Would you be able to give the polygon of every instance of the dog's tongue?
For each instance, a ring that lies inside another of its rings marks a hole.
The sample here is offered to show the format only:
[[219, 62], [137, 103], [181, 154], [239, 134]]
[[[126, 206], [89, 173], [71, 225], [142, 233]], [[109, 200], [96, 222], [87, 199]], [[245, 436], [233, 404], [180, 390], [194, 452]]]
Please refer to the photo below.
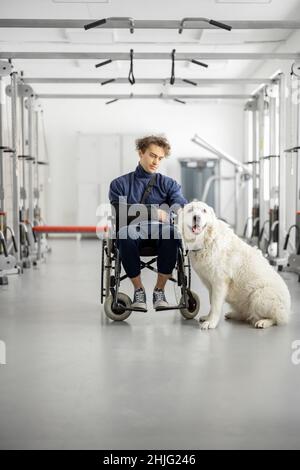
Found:
[[201, 232], [201, 227], [197, 225], [194, 225], [192, 228], [193, 233], [198, 234]]

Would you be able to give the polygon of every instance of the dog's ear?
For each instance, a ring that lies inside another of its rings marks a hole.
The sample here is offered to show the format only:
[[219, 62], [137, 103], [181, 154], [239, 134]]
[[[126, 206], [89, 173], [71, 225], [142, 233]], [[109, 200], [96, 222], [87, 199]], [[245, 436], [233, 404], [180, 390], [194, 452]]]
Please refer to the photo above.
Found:
[[181, 235], [183, 240], [187, 239], [186, 238], [186, 235], [185, 224], [187, 212], [184, 207], [181, 207], [177, 212], [177, 219], [176, 223], [178, 228], [178, 230]]
[[212, 240], [216, 237], [217, 233], [215, 223], [213, 222], [211, 223], [209, 223], [206, 228], [204, 237], [205, 237], [206, 240]]

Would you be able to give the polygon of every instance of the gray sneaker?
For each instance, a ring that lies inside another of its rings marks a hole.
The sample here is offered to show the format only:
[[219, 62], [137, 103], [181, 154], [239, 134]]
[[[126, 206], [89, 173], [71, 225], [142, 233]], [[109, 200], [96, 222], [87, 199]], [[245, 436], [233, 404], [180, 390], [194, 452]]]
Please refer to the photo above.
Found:
[[147, 311], [146, 298], [146, 294], [144, 289], [143, 288], [135, 289], [133, 301], [131, 305], [131, 308], [146, 312]]
[[163, 309], [167, 307], [169, 307], [169, 305], [166, 299], [165, 294], [163, 289], [161, 289], [155, 288], [153, 292], [153, 306], [155, 310], [158, 309]]

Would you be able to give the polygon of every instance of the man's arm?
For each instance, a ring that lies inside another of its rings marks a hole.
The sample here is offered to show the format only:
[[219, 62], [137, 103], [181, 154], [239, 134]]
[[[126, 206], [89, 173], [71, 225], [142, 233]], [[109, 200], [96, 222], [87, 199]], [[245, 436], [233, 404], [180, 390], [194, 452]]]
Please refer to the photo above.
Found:
[[181, 190], [181, 186], [174, 180], [170, 178], [167, 178], [167, 198], [166, 202], [171, 210], [163, 210], [163, 208], [158, 210], [158, 217], [160, 221], [165, 222], [170, 221], [180, 208], [189, 202], [183, 197]]
[[183, 207], [184, 205], [188, 203], [188, 202], [184, 197], [182, 194], [181, 187], [175, 180], [171, 180], [171, 181], [168, 193], [168, 203], [170, 207], [173, 206]]
[[123, 202], [121, 201], [126, 202], [125, 200], [126, 196], [123, 186], [120, 180], [120, 178], [116, 178], [111, 182], [109, 190], [109, 197], [110, 203], [114, 203]]

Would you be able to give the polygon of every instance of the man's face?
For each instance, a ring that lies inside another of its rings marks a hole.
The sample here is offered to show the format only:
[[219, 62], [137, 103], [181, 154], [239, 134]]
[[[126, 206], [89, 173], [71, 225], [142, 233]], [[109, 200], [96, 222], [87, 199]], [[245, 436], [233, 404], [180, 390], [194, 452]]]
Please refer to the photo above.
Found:
[[139, 153], [140, 159], [140, 163], [144, 170], [148, 172], [149, 173], [155, 173], [158, 169], [162, 160], [165, 158], [165, 153], [163, 148], [154, 144], [150, 144], [148, 148], [147, 148], [143, 154], [140, 150]]

